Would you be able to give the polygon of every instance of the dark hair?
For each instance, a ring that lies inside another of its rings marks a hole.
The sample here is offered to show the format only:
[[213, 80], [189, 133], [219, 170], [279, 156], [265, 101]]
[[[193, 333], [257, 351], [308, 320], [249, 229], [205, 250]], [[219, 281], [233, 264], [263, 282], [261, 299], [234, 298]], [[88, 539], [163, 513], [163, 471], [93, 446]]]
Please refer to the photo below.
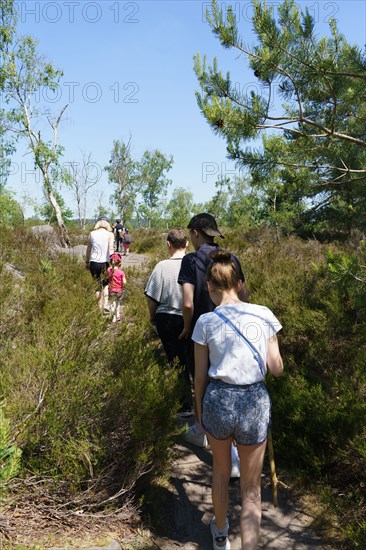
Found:
[[212, 261], [207, 270], [206, 279], [215, 286], [218, 290], [229, 290], [236, 287], [239, 283], [240, 279], [240, 275], [238, 265], [235, 261], [231, 253], [224, 249], [220, 248], [219, 249], [212, 251], [209, 255]]
[[167, 237], [167, 241], [169, 241], [175, 249], [182, 249], [186, 248], [188, 238], [184, 229], [180, 227], [178, 227], [170, 230]]

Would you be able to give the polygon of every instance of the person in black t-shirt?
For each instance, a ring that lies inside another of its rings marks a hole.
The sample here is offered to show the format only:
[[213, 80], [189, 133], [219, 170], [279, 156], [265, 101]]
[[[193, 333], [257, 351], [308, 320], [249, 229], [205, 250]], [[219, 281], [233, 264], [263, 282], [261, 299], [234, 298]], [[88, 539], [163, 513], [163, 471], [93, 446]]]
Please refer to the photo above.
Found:
[[[224, 237], [218, 228], [215, 218], [207, 213], [200, 213], [193, 217], [188, 224], [190, 239], [195, 251], [184, 256], [178, 278], [178, 283], [182, 285], [183, 296], [182, 307], [184, 326], [179, 338], [186, 341], [187, 364], [192, 378], [194, 381], [194, 343], [191, 338], [194, 327], [200, 315], [213, 311], [216, 307], [209, 295], [206, 280], [207, 268], [212, 261], [209, 254], [220, 246], [214, 242], [214, 237]], [[189, 430], [185, 437], [187, 441], [202, 447], [207, 445], [206, 435], [201, 433], [194, 424]], [[249, 302], [249, 296], [246, 288], [244, 275], [238, 259], [233, 254], [233, 259], [238, 264], [239, 276], [243, 284], [240, 291], [239, 298], [244, 302]], [[234, 462], [237, 458], [236, 448], [233, 448], [232, 456], [233, 462], [232, 477], [237, 477], [239, 469], [236, 463], [234, 470]]]
[[[184, 328], [179, 338], [187, 340], [188, 356], [192, 377], [194, 377], [194, 364], [193, 351], [194, 347], [191, 337], [196, 322], [200, 315], [212, 311], [216, 307], [210, 298], [207, 288], [206, 277], [207, 266], [212, 262], [209, 256], [210, 252], [220, 247], [214, 241], [214, 237], [217, 236], [224, 238], [217, 226], [215, 218], [211, 215], [207, 213], [201, 213], [193, 217], [189, 222], [188, 227], [191, 241], [195, 251], [184, 256], [178, 278], [178, 283], [182, 285], [183, 293], [183, 310]], [[244, 302], [249, 302], [249, 297], [245, 284], [245, 280], [239, 260], [233, 254], [233, 259], [237, 262], [241, 279], [244, 283], [239, 297]]]
[[124, 234], [124, 228], [121, 222], [121, 219], [116, 219], [116, 224], [114, 229], [115, 233], [116, 241], [116, 252], [122, 252], [122, 246]]

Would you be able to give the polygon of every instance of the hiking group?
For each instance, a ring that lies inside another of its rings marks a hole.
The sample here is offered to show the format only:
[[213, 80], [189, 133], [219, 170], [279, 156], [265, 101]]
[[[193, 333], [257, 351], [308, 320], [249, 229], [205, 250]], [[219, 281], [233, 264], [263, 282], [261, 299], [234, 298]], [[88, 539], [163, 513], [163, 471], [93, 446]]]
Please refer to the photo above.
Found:
[[115, 248], [116, 252], [122, 252], [123, 250], [124, 255], [128, 255], [131, 243], [131, 237], [128, 228], [124, 227], [122, 223], [121, 224], [121, 219], [116, 219], [115, 224], [113, 224], [112, 228], [114, 236], [114, 240]]
[[[122, 259], [120, 250], [125, 246], [124, 242], [129, 231], [120, 224], [120, 220], [116, 220], [115, 228], [114, 232], [107, 217], [103, 215], [99, 217], [93, 229], [90, 234], [86, 254], [86, 267], [90, 272], [97, 284], [96, 297], [101, 310], [111, 316], [112, 324], [121, 320], [121, 303], [123, 294], [123, 290], [126, 283], [126, 276], [122, 268]], [[122, 226], [123, 233], [116, 230], [118, 223]], [[127, 248], [127, 252], [131, 241], [128, 234], [129, 241]]]
[[283, 364], [276, 336], [282, 325], [267, 307], [250, 303], [243, 272], [238, 258], [214, 242], [215, 237], [223, 237], [213, 216], [203, 212], [193, 217], [188, 224], [189, 237], [195, 251], [187, 254], [188, 236], [183, 228], [175, 228], [168, 232], [167, 249], [169, 258], [158, 263], [151, 274], [145, 289], [150, 321], [155, 325], [169, 362], [178, 368], [183, 387], [179, 414], [185, 417], [194, 414], [195, 422], [184, 438], [189, 442], [202, 447], [210, 445], [213, 457], [212, 487], [213, 517], [210, 524], [214, 550], [230, 550], [228, 511], [228, 486], [230, 477], [240, 477], [242, 508], [240, 521], [242, 549], [254, 550], [258, 545], [261, 517], [261, 476], [268, 431], [271, 420], [271, 403], [264, 381], [267, 369], [276, 377], [283, 373]]

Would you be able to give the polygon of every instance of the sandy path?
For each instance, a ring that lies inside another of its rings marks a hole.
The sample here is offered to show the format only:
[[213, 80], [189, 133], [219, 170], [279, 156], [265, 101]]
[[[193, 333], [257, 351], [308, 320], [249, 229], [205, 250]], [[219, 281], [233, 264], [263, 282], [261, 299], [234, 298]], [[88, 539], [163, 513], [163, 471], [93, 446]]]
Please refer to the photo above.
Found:
[[[183, 549], [188, 550], [212, 550], [212, 541], [208, 525], [212, 516], [211, 495], [210, 490], [212, 457], [209, 449], [202, 449], [182, 441], [177, 447], [178, 457], [172, 469], [169, 489], [162, 489], [163, 508], [165, 519], [165, 527], [154, 537], [154, 541], [161, 550]], [[292, 549], [301, 550], [310, 549], [329, 550], [336, 547], [326, 545], [312, 529], [313, 518], [301, 511], [293, 501], [289, 492], [284, 488], [279, 488], [279, 506], [275, 509], [272, 503], [272, 494], [268, 478], [262, 477], [262, 506], [263, 514], [259, 549]], [[230, 534], [231, 550], [241, 550], [239, 518], [240, 510], [240, 498], [239, 479], [230, 480], [229, 494], [230, 498]]]

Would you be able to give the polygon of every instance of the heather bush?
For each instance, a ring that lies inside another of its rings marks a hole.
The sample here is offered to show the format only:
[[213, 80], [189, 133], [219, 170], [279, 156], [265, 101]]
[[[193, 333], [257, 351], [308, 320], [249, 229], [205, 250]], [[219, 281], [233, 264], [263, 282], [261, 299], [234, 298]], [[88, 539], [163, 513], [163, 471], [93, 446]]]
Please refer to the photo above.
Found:
[[23, 471], [61, 481], [65, 492], [69, 497], [94, 482], [94, 500], [96, 505], [112, 492], [120, 496], [119, 501], [132, 499], [137, 487], [161, 471], [169, 458], [174, 436], [177, 432], [175, 417], [179, 398], [176, 373], [165, 364], [147, 319], [141, 280], [147, 278], [142, 269], [127, 268], [128, 287], [126, 292], [124, 322], [112, 327], [109, 318], [103, 318], [95, 303], [93, 280], [83, 266], [67, 256], [52, 258], [46, 246], [25, 232], [22, 236], [21, 253], [14, 245], [13, 234], [3, 235], [3, 258], [21, 268], [25, 276], [22, 280], [13, 280], [1, 263], [0, 284], [3, 307], [0, 312], [0, 324], [2, 328], [0, 397], [6, 397], [6, 413], [11, 422], [12, 436], [23, 453], [22, 461]]
[[[100, 315], [95, 303], [93, 281], [84, 267], [67, 257], [53, 258], [45, 245], [21, 228], [12, 232], [2, 231], [0, 270], [0, 296], [3, 306], [0, 312], [0, 369], [0, 398], [5, 398], [5, 413], [10, 422], [12, 442], [22, 449], [23, 472], [44, 473], [67, 484], [69, 495], [93, 484], [93, 501], [96, 506], [117, 494], [123, 502], [131, 499], [157, 474], [164, 471], [176, 433], [175, 414], [178, 407], [179, 390], [176, 372], [167, 365], [157, 337], [149, 323], [143, 289], [154, 265], [166, 256], [165, 233], [153, 230], [134, 231], [134, 251], [148, 252], [152, 262], [142, 267], [126, 268], [127, 285], [124, 297], [124, 320], [114, 327]], [[364, 537], [366, 450], [365, 445], [366, 279], [365, 275], [366, 251], [364, 244], [321, 244], [292, 237], [278, 241], [275, 234], [267, 229], [257, 229], [245, 234], [229, 229], [220, 244], [235, 252], [242, 263], [252, 302], [267, 305], [284, 325], [279, 337], [285, 364], [285, 375], [279, 379], [268, 378], [267, 382], [273, 401], [273, 435], [278, 469], [290, 470], [305, 483], [322, 487], [322, 493], [342, 520], [341, 528], [349, 544], [360, 545]], [[14, 279], [3, 267], [5, 262], [13, 263], [25, 273], [25, 279]]]
[[357, 248], [342, 246], [342, 250], [336, 244], [322, 245], [315, 241], [306, 242], [296, 238], [289, 238], [278, 242], [266, 234], [262, 240], [257, 233], [245, 235], [245, 240], [236, 236], [233, 243], [239, 254], [247, 280], [252, 302], [266, 305], [272, 309], [283, 325], [279, 338], [285, 362], [285, 375], [275, 380], [269, 376], [267, 381], [273, 402], [273, 432], [277, 461], [280, 466], [292, 471], [314, 487], [314, 482], [328, 486], [335, 503], [332, 507], [338, 510], [345, 534], [355, 533], [359, 539], [364, 535], [365, 491], [366, 481], [364, 431], [366, 416], [365, 396], [366, 392], [365, 368], [366, 356], [366, 312], [365, 249], [363, 245]]
[[5, 416], [3, 410], [3, 403], [0, 403], [0, 510], [5, 497], [7, 488], [7, 484], [17, 473], [19, 469], [21, 452], [19, 448], [13, 445], [11, 438], [10, 422]]

